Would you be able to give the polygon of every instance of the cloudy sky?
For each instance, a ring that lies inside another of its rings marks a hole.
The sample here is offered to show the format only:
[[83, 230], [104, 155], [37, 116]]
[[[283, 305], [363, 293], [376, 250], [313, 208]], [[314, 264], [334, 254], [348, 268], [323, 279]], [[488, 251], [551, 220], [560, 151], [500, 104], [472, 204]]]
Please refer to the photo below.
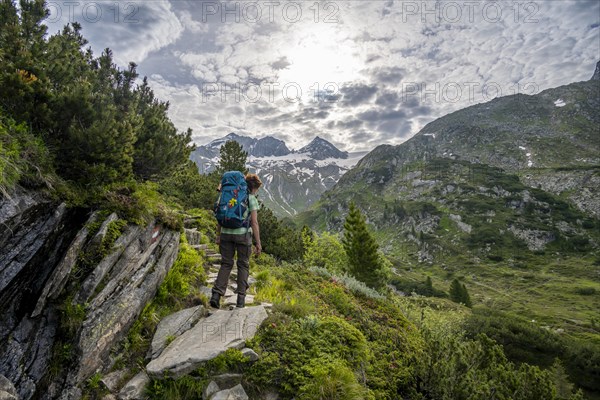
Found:
[[600, 2], [579, 0], [509, 1], [402, 1], [390, 0], [300, 1], [275, 0], [271, 1], [151, 1], [135, 2], [49, 1], [48, 33], [54, 33], [71, 20], [83, 24], [83, 33], [97, 55], [106, 47], [113, 49], [116, 62], [124, 67], [131, 61], [137, 63], [140, 76], [148, 76], [157, 97], [171, 102], [170, 116], [180, 130], [193, 129], [195, 142], [203, 144], [231, 132], [256, 137], [271, 135], [286, 141], [290, 148], [299, 148], [318, 135], [347, 151], [369, 150], [380, 144], [399, 144], [418, 132], [425, 124], [450, 112], [500, 96], [518, 93], [535, 94], [547, 89], [590, 78], [600, 57]]

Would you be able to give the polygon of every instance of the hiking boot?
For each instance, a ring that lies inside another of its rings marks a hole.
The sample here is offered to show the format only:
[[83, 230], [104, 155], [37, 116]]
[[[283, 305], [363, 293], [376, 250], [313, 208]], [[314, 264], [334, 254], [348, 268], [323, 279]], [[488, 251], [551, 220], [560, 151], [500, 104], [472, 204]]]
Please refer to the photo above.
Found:
[[239, 308], [244, 308], [245, 306], [245, 295], [242, 295], [238, 294], [237, 298], [236, 307]]
[[210, 306], [214, 308], [220, 308], [220, 299], [221, 295], [219, 293], [215, 292], [213, 292], [210, 301]]

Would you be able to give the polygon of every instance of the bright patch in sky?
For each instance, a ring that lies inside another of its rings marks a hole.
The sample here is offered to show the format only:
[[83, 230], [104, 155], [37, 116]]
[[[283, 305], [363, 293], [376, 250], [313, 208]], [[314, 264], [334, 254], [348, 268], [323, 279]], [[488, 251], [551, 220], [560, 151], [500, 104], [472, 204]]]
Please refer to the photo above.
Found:
[[[600, 56], [600, 1], [575, 0], [516, 2], [511, 0], [455, 2], [451, 1], [375, 1], [371, 0], [294, 2], [174, 1], [158, 0], [123, 2], [86, 2], [52, 1], [48, 23], [50, 35], [61, 29], [65, 23], [77, 21], [83, 25], [82, 32], [97, 56], [107, 47], [112, 49], [117, 63], [125, 69], [129, 61], [137, 63], [140, 77], [147, 76], [157, 97], [170, 103], [169, 115], [179, 130], [193, 129], [195, 142], [204, 144], [231, 132], [256, 137], [270, 135], [285, 141], [289, 147], [298, 149], [318, 135], [345, 151], [370, 150], [379, 144], [399, 144], [411, 137], [428, 123], [451, 112], [501, 96], [519, 93], [534, 94], [550, 88], [590, 79]], [[561, 107], [567, 103], [558, 98], [554, 105]], [[260, 9], [260, 18], [248, 3]]]
[[339, 82], [348, 82], [357, 78], [363, 65], [359, 55], [356, 43], [347, 39], [340, 31], [330, 24], [326, 25], [305, 24], [294, 31], [292, 43], [279, 51], [291, 64], [279, 73], [280, 82], [294, 83], [303, 89], [303, 94], [309, 96], [319, 90], [325, 90], [329, 88], [327, 84], [335, 84], [331, 87], [334, 91]]

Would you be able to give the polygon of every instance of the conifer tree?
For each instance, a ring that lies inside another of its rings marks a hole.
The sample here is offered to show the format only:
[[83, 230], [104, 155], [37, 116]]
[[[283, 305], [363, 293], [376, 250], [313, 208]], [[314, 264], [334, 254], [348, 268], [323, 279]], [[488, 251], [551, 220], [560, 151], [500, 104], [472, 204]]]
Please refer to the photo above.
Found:
[[470, 297], [470, 296], [465, 285], [463, 283], [461, 293], [462, 300], [461, 301], [465, 306], [470, 308], [472, 307], [472, 303]]
[[455, 302], [463, 304], [468, 307], [472, 307], [472, 303], [466, 287], [463, 283], [462, 285], [456, 278], [452, 282], [450, 288], [450, 299]]
[[245, 174], [247, 173], [246, 162], [248, 154], [239, 143], [233, 140], [229, 140], [220, 148], [220, 160], [217, 169], [221, 174], [227, 171], [239, 171]]
[[424, 294], [428, 296], [432, 296], [433, 294], [433, 289], [432, 280], [430, 276], [427, 276], [425, 283], [425, 293]]
[[455, 278], [452, 282], [450, 288], [450, 299], [455, 302], [457, 303], [461, 303], [462, 297], [462, 287], [459, 281]]
[[344, 224], [344, 236], [342, 242], [349, 260], [349, 271], [355, 278], [374, 288], [379, 288], [384, 284], [381, 272], [382, 266], [378, 252], [378, 244], [369, 232], [363, 215], [352, 201], [349, 206], [349, 212]]

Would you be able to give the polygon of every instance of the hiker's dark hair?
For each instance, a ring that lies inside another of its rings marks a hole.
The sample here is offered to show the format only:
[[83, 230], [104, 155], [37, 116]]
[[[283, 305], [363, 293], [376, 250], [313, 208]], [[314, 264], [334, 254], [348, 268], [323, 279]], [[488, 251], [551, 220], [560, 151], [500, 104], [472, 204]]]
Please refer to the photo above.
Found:
[[261, 187], [262, 186], [262, 182], [258, 176], [258, 175], [248, 173], [245, 177], [246, 182], [248, 186], [249, 191], [252, 191]]

